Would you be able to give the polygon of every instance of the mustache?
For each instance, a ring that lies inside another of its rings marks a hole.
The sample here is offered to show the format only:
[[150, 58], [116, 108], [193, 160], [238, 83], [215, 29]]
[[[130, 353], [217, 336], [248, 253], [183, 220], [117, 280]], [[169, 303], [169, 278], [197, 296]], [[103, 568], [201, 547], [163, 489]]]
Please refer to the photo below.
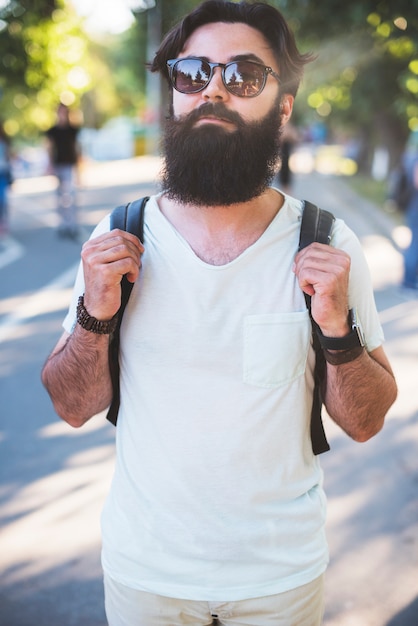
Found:
[[211, 116], [233, 123], [239, 128], [243, 128], [245, 125], [244, 121], [238, 113], [230, 110], [221, 103], [208, 103], [210, 102], [202, 104], [199, 108], [192, 111], [179, 119], [175, 120], [178, 123], [184, 124], [185, 126], [192, 127], [199, 119]]

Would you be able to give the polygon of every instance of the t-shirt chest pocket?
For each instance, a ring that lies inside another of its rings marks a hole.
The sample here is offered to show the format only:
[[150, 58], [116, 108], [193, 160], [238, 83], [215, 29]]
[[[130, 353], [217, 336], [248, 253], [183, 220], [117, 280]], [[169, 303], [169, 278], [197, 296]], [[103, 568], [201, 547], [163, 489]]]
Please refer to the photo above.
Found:
[[267, 388], [272, 388], [287, 384], [304, 374], [306, 365], [311, 335], [311, 325], [308, 311], [274, 314], [250, 315], [245, 317], [243, 329], [244, 336], [243, 355], [243, 377], [244, 383]]

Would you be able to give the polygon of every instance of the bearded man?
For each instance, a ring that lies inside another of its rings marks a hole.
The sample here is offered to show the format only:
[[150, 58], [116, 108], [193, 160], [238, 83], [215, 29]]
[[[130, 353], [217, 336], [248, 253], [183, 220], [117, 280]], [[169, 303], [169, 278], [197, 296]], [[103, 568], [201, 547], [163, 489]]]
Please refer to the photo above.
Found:
[[[150, 68], [165, 75], [171, 90], [171, 113], [165, 132], [162, 192], [149, 199], [145, 212], [144, 246], [133, 234], [109, 229], [109, 217], [102, 221], [82, 250], [82, 263], [63, 334], [44, 367], [43, 378], [58, 414], [76, 428], [107, 407], [113, 395], [108, 362], [109, 338], [121, 304], [121, 280], [124, 275], [134, 284], [121, 329], [120, 366], [121, 401], [117, 429], [115, 474], [102, 518], [106, 613], [110, 626], [241, 625], [318, 626], [323, 614], [323, 577], [329, 557], [325, 537], [325, 503], [319, 459], [313, 454], [309, 431], [315, 355], [311, 343], [312, 330], [303, 292], [312, 296], [312, 314], [322, 336], [335, 348], [324, 349], [328, 369], [322, 396], [329, 414], [350, 437], [362, 442], [377, 434], [396, 395], [396, 385], [382, 345], [383, 340], [366, 263], [358, 241], [340, 219], [335, 222], [330, 246], [314, 243], [296, 254], [303, 203], [270, 186], [280, 150], [280, 129], [289, 120], [302, 72], [311, 55], [300, 54], [284, 17], [267, 4], [210, 0], [199, 6], [165, 37]], [[355, 306], [363, 326], [364, 340], [352, 351], [351, 316]]]

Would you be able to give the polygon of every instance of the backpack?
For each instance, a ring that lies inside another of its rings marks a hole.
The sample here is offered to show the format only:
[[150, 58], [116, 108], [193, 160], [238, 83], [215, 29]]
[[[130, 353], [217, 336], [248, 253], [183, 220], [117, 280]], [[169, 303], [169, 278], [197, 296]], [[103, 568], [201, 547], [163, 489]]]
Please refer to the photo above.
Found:
[[[316, 357], [314, 376], [315, 383], [310, 425], [310, 430], [313, 453], [317, 455], [330, 450], [323, 426], [321, 412], [323, 402], [321, 388], [325, 376], [326, 364], [316, 330], [317, 326], [311, 315], [311, 298], [305, 293], [305, 299], [312, 323], [312, 339]], [[119, 363], [120, 328], [123, 314], [133, 286], [124, 275], [121, 284], [121, 306], [119, 311], [118, 322], [109, 344], [109, 364], [113, 390], [113, 398], [106, 417], [112, 424], [116, 426], [120, 400]], [[332, 225], [335, 219], [332, 213], [319, 208], [308, 201], [304, 201], [304, 209], [301, 223], [299, 243], [299, 251], [314, 241], [326, 244], [330, 243]], [[144, 197], [126, 205], [117, 206], [112, 212], [110, 218], [110, 229], [118, 228], [136, 235], [143, 242], [144, 209], [149, 197]]]
[[406, 170], [404, 164], [400, 164], [392, 173], [389, 179], [388, 192], [388, 199], [392, 201], [400, 211], [404, 212], [407, 208], [413, 192], [413, 187]]

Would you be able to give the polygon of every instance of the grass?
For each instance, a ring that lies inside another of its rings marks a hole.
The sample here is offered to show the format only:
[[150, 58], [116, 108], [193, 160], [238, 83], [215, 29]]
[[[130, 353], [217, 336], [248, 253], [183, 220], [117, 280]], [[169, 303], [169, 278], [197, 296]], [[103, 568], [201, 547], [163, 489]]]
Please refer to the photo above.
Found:
[[379, 206], [384, 206], [387, 199], [387, 180], [379, 181], [364, 175], [358, 174], [351, 177], [347, 177], [346, 180], [347, 184], [353, 188], [359, 195], [371, 201]]
[[395, 204], [387, 199], [387, 181], [378, 181], [366, 175], [357, 174], [350, 177], [348, 176], [344, 179], [347, 185], [351, 187], [358, 195], [372, 202], [384, 212], [388, 214], [391, 214], [395, 222], [399, 225], [404, 223], [405, 219], [405, 214], [394, 205]]

